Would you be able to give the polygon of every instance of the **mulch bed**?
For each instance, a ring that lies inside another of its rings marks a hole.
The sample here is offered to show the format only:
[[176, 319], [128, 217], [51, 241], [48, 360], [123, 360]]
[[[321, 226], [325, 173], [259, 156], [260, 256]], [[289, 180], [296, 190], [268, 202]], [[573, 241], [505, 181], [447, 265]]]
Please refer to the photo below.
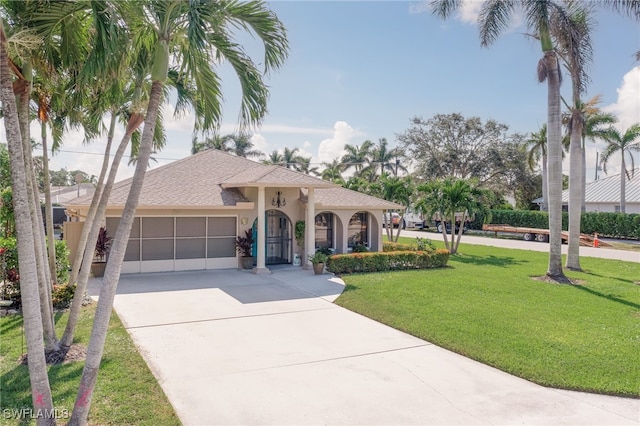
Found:
[[[86, 356], [86, 349], [83, 345], [77, 344], [72, 344], [70, 348], [66, 351], [62, 350], [50, 352], [45, 353], [45, 357], [47, 365], [53, 365], [85, 360]], [[20, 364], [24, 365], [28, 365], [28, 357], [25, 353], [20, 359]]]

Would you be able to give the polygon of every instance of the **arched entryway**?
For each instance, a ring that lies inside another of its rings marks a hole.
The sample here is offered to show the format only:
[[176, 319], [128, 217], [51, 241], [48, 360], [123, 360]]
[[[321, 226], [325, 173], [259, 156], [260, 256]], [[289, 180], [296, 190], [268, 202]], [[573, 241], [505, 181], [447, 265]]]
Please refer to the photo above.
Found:
[[[265, 265], [287, 264], [292, 262], [292, 235], [291, 222], [287, 216], [282, 212], [274, 209], [265, 211]], [[254, 240], [257, 240], [257, 219], [253, 225]], [[255, 258], [257, 248], [254, 243], [253, 251]]]

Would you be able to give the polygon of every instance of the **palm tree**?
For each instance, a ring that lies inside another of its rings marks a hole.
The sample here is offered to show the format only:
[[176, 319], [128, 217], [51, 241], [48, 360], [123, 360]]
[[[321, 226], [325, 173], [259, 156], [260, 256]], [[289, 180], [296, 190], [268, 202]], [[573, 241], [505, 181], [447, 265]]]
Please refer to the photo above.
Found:
[[214, 136], [206, 138], [204, 142], [199, 142], [195, 135], [192, 139], [192, 146], [191, 153], [194, 154], [209, 149], [218, 149], [218, 150], [231, 153], [237, 156], [246, 158], [251, 157], [259, 158], [265, 155], [261, 151], [253, 149], [254, 144], [250, 141], [251, 136], [245, 132], [240, 134], [228, 134], [223, 136], [216, 134]]
[[336, 158], [330, 163], [324, 162], [323, 165], [325, 168], [321, 173], [321, 179], [336, 183], [344, 183], [344, 178], [343, 180], [342, 174], [344, 171], [344, 165]]
[[366, 159], [368, 165], [362, 170], [362, 174], [367, 174], [367, 172], [372, 171], [371, 176], [375, 176], [379, 166], [380, 176], [382, 176], [385, 172], [389, 172], [397, 177], [398, 171], [407, 172], [407, 168], [400, 164], [399, 158], [404, 157], [403, 151], [399, 148], [389, 149], [386, 138], [380, 138], [377, 144], [370, 149], [369, 155]]
[[586, 89], [588, 80], [587, 67], [592, 58], [592, 46], [590, 35], [592, 23], [590, 17], [590, 8], [586, 8], [576, 2], [570, 2], [566, 4], [567, 12], [567, 20], [563, 15], [551, 27], [553, 36], [558, 46], [561, 57], [571, 77], [572, 85], [572, 101], [567, 126], [570, 131], [569, 224], [568, 253], [565, 265], [567, 269], [576, 270], [581, 270], [579, 257], [580, 245], [580, 229], [583, 193], [584, 154], [583, 139], [585, 118], [583, 114], [581, 95]]
[[[467, 180], [451, 178], [447, 178], [443, 180], [429, 182], [418, 186], [418, 191], [425, 195], [419, 199], [415, 206], [417, 210], [429, 217], [438, 216], [444, 223], [447, 219], [451, 225], [451, 241], [448, 240], [446, 226], [442, 225], [442, 233], [445, 246], [452, 254], [456, 254], [463, 233], [465, 220], [480, 211], [487, 212], [492, 197], [490, 191], [479, 188], [475, 182]], [[456, 219], [460, 219], [456, 237]]]
[[206, 130], [212, 129], [219, 123], [221, 98], [219, 80], [212, 67], [216, 60], [223, 57], [229, 61], [240, 80], [242, 91], [241, 118], [244, 125], [255, 125], [260, 123], [267, 111], [266, 104], [269, 89], [263, 84], [262, 74], [240, 46], [231, 38], [233, 33], [228, 28], [241, 28], [254, 33], [263, 44], [265, 51], [265, 72], [279, 67], [287, 56], [288, 46], [284, 28], [273, 12], [260, 2], [244, 3], [168, 0], [157, 2], [136, 2], [114, 3], [122, 7], [124, 22], [131, 22], [137, 33], [132, 35], [134, 39], [140, 35], [152, 34], [156, 39], [151, 69], [151, 88], [137, 162], [129, 193], [114, 239], [102, 284], [90, 342], [87, 351], [87, 356], [70, 424], [75, 425], [85, 424], [98, 372], [120, 271], [152, 148], [155, 128], [169, 66], [172, 60], [179, 65], [185, 79], [197, 87], [199, 96], [196, 100], [196, 128]]
[[195, 135], [192, 139], [192, 145], [191, 154], [195, 154], [209, 149], [216, 149], [225, 152], [229, 152], [232, 148], [228, 146], [228, 144], [231, 138], [231, 135], [224, 135], [224, 136], [216, 134], [214, 136], [206, 138], [204, 142], [199, 142]]
[[300, 156], [299, 158], [298, 156], [298, 164], [299, 166], [298, 171], [302, 172], [302, 173], [310, 175], [318, 176], [320, 175], [319, 168], [316, 166], [311, 167], [311, 157], [304, 157]]
[[[489, 0], [484, 2], [478, 20], [481, 44], [485, 47], [490, 45], [497, 39], [501, 32], [509, 28], [510, 22], [516, 11], [516, 6], [520, 5], [529, 28], [538, 36], [543, 56], [538, 63], [538, 78], [540, 82], [546, 81], [548, 89], [547, 107], [548, 157], [548, 193], [549, 213], [550, 245], [548, 269], [546, 275], [549, 279], [559, 282], [569, 282], [563, 272], [561, 253], [562, 209], [561, 199], [562, 185], [562, 148], [560, 96], [560, 70], [558, 58], [551, 34], [552, 22], [561, 20], [566, 13], [563, 7], [550, 0]], [[437, 0], [432, 3], [434, 13], [442, 18], [448, 18], [462, 3], [455, 0]]]
[[532, 133], [525, 143], [528, 149], [527, 159], [530, 170], [534, 171], [537, 163], [541, 158], [542, 164], [542, 171], [541, 175], [542, 179], [542, 203], [540, 207], [542, 211], [547, 211], [547, 128], [546, 124], [543, 124], [537, 133]]
[[292, 169], [297, 171], [301, 171], [301, 164], [303, 161], [303, 157], [297, 153], [299, 153], [299, 148], [295, 148], [291, 149], [286, 146], [282, 154], [283, 162], [283, 166], [289, 169]]
[[400, 178], [396, 176], [392, 176], [382, 175], [379, 181], [380, 189], [378, 196], [388, 201], [394, 202], [402, 205], [406, 208], [399, 212], [400, 218], [396, 236], [394, 236], [394, 226], [388, 222], [392, 216], [385, 211], [384, 219], [387, 236], [388, 241], [397, 242], [401, 232], [404, 215], [411, 202], [415, 187], [410, 176]]
[[[621, 163], [620, 186], [620, 212], [625, 214], [626, 208], [626, 181], [625, 177], [629, 179], [634, 176], [635, 170], [634, 158], [631, 151], [640, 151], [640, 123], [636, 123], [629, 127], [624, 133], [620, 133], [616, 128], [611, 127], [604, 133], [604, 139], [608, 144], [602, 156], [603, 171], [606, 173], [607, 164], [613, 155], [620, 152]], [[630, 160], [631, 171], [627, 170], [626, 159], [627, 154]]]
[[[36, 253], [33, 249], [36, 238], [30, 212], [30, 203], [27, 185], [28, 178], [23, 155], [22, 138], [16, 101], [7, 52], [7, 40], [4, 29], [4, 20], [0, 19], [0, 99], [3, 105], [3, 116], [11, 166], [11, 179], [18, 246], [18, 256], [21, 275], [20, 285], [21, 289], [24, 330], [29, 361], [28, 365], [33, 407], [37, 411], [53, 412], [53, 402], [48, 377], [44, 350], [42, 345], [43, 331], [43, 319], [41, 315]], [[23, 90], [16, 93], [20, 97], [27, 97], [27, 91]]]
[[284, 158], [282, 154], [277, 150], [273, 150], [268, 156], [267, 159], [262, 161], [264, 164], [275, 165], [284, 165]]
[[[586, 211], [585, 201], [586, 185], [586, 160], [585, 156], [586, 148], [586, 140], [590, 139], [591, 141], [604, 140], [605, 127], [613, 124], [617, 122], [616, 116], [610, 113], [603, 112], [596, 106], [600, 102], [601, 96], [597, 95], [584, 103], [582, 112], [584, 116], [583, 137], [583, 175], [581, 208], [582, 212]], [[595, 167], [600, 167], [597, 163]]]
[[343, 163], [345, 171], [349, 170], [352, 166], [355, 170], [355, 175], [359, 176], [363, 168], [366, 163], [373, 145], [371, 141], [367, 140], [360, 145], [353, 145], [347, 144], [343, 147], [346, 153], [342, 158], [341, 161]]

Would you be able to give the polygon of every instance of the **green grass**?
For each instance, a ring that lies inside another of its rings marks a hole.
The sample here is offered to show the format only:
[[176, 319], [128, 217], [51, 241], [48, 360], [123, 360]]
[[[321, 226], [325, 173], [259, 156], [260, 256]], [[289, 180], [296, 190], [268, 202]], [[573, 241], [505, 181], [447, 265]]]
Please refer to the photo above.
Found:
[[582, 272], [567, 272], [570, 278], [578, 281], [580, 285], [559, 285], [531, 279], [547, 272], [548, 253], [460, 244], [459, 254], [451, 257], [448, 268], [422, 271], [409, 271], [342, 276], [348, 287], [335, 303], [344, 307], [468, 357], [545, 386], [623, 396], [640, 397], [640, 277], [640, 263], [581, 257]]
[[[181, 424], [168, 400], [115, 313], [111, 320], [100, 370], [89, 416], [89, 425], [177, 425]], [[22, 316], [0, 317], [0, 408], [3, 412], [0, 416], [0, 425], [35, 424], [24, 420], [20, 424], [3, 410], [20, 409], [32, 407], [27, 366], [18, 365], [19, 358], [25, 351], [22, 335]], [[71, 413], [83, 368], [84, 360], [49, 367], [49, 378], [52, 390], [54, 406], [59, 414]], [[76, 342], [87, 347], [95, 308], [94, 304], [83, 308], [76, 334]], [[59, 335], [61, 335], [66, 321], [66, 313], [55, 315]], [[66, 419], [59, 419], [59, 423], [66, 423]]]

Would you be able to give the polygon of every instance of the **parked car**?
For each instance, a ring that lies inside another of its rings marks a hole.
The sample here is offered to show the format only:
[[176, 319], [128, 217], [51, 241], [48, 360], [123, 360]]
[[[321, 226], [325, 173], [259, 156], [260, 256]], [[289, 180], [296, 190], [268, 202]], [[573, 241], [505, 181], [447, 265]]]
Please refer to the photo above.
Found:
[[383, 216], [383, 227], [385, 227], [387, 223], [391, 223], [394, 228], [398, 228], [401, 224], [402, 229], [410, 228], [425, 229], [424, 220], [421, 216], [411, 212], [407, 212], [402, 218], [399, 213], [393, 212], [390, 217], [388, 212], [386, 215], [386, 222]]

